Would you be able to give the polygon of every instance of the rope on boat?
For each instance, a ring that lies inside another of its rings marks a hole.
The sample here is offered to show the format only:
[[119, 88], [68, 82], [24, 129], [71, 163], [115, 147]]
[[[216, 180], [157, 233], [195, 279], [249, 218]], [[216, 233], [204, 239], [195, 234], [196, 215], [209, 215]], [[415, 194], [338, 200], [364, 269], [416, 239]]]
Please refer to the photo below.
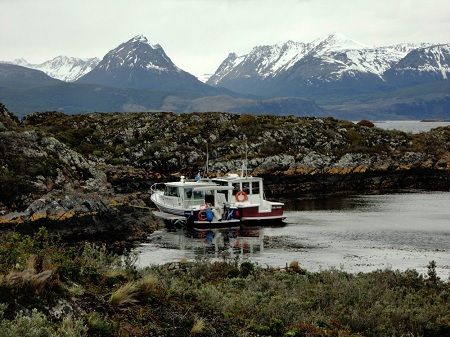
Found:
[[147, 206], [143, 206], [135, 205], [127, 203], [109, 203], [109, 206], [127, 206], [135, 208], [150, 210], [154, 210], [155, 209]]

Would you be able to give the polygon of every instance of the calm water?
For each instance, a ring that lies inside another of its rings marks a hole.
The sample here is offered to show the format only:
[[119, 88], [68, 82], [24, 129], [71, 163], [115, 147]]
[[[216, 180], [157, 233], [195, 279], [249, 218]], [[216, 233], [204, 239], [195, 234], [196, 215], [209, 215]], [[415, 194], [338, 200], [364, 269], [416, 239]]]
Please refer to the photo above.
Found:
[[425, 274], [427, 264], [432, 260], [436, 261], [439, 275], [446, 278], [450, 277], [450, 193], [431, 193], [398, 194], [297, 201], [287, 202], [286, 225], [281, 227], [257, 227], [199, 230], [158, 231], [151, 235], [150, 242], [139, 248], [140, 258], [138, 264], [142, 266], [178, 261], [183, 258], [193, 259], [201, 257], [216, 258], [220, 259], [224, 257], [255, 261], [261, 265], [284, 266], [295, 259], [304, 267], [310, 270], [334, 268], [355, 272], [389, 268], [402, 270], [413, 268]]
[[437, 127], [450, 125], [450, 121], [444, 122], [431, 122], [409, 121], [381, 121], [379, 122], [374, 122], [375, 126], [383, 129], [392, 130], [398, 130], [406, 132], [416, 133], [425, 132]]

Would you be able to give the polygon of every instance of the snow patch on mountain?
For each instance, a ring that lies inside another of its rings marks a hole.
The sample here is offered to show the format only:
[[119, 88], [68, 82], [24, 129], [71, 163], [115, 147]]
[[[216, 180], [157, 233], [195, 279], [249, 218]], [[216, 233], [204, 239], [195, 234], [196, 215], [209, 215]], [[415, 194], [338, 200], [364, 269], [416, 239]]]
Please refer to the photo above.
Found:
[[51, 77], [59, 79], [68, 82], [76, 81], [79, 78], [90, 71], [98, 64], [99, 60], [98, 58], [92, 58], [82, 59], [73, 57], [61, 56], [57, 57], [38, 65], [34, 65], [34, 69], [40, 70], [44, 72]]
[[437, 73], [441, 75], [443, 79], [448, 79], [448, 75], [450, 74], [450, 43], [445, 45], [437, 45], [418, 49], [417, 52], [418, 53], [420, 62], [413, 63], [408, 65], [403, 68], [403, 70], [418, 71], [420, 72]]
[[324, 55], [330, 53], [349, 50], [355, 50], [368, 49], [372, 48], [372, 47], [350, 39], [342, 34], [334, 33], [324, 38], [313, 41], [311, 44], [313, 47], [310, 52], [319, 55]]
[[99, 60], [98, 58], [88, 58], [84, 59], [73, 57], [59, 56], [39, 64], [32, 64], [22, 58], [6, 62], [7, 63], [23, 66], [25, 67], [42, 71], [49, 76], [63, 81], [70, 82], [76, 81], [79, 78], [93, 69], [98, 64]]

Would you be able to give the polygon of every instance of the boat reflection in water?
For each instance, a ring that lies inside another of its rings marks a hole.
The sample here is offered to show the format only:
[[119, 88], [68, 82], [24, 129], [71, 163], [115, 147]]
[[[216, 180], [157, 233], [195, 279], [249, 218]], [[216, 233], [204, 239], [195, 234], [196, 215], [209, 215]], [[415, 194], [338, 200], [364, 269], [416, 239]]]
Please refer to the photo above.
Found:
[[162, 264], [175, 261], [184, 258], [191, 260], [200, 258], [225, 259], [245, 259], [253, 256], [258, 255], [264, 251], [264, 228], [270, 226], [244, 226], [220, 228], [167, 228], [163, 230], [155, 232], [150, 236], [150, 243], [141, 246], [138, 264], [141, 266], [147, 266], [153, 264]]
[[249, 228], [237, 227], [231, 228], [221, 228], [201, 229], [193, 228], [186, 230], [180, 241], [183, 246], [180, 246], [180, 249], [187, 250], [192, 250], [196, 256], [215, 257], [213, 258], [228, 257], [232, 258], [246, 254], [252, 255], [255, 253], [262, 252], [264, 248], [264, 239], [262, 227], [251, 227]]

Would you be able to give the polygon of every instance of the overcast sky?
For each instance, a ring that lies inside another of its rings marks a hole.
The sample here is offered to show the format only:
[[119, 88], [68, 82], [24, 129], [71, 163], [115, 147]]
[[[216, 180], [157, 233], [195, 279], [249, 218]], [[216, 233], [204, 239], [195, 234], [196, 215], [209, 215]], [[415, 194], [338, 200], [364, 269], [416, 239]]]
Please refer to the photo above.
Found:
[[450, 0], [444, 0], [76, 0], [0, 0], [0, 60], [9, 60], [22, 57], [33, 63], [41, 62], [59, 55], [82, 57], [101, 57], [122, 42], [138, 34], [144, 34], [152, 44], [159, 43], [176, 65], [197, 76], [214, 71], [229, 52], [246, 53], [255, 45], [270, 44], [290, 40], [308, 42], [336, 31], [362, 43], [370, 45], [389, 44], [403, 42], [421, 42], [450, 43]]

